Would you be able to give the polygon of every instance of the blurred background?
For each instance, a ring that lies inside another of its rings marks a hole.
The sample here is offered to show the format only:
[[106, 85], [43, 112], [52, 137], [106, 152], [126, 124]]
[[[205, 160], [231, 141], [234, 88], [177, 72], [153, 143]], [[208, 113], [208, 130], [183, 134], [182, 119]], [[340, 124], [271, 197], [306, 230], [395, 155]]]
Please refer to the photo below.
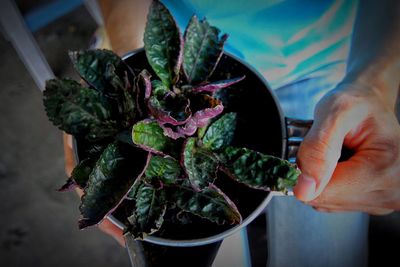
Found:
[[[82, 231], [77, 228], [79, 198], [74, 193], [59, 193], [55, 191], [65, 180], [62, 138], [62, 133], [48, 121], [42, 105], [42, 94], [39, 89], [40, 83], [28, 70], [26, 61], [17, 51], [29, 43], [33, 41], [37, 49], [43, 53], [44, 59], [55, 76], [77, 78], [69, 61], [67, 50], [87, 49], [99, 24], [89, 6], [80, 0], [60, 1], [39, 0], [35, 1], [23, 0], [0, 0], [0, 10], [2, 30], [0, 37], [0, 168], [0, 267], [15, 266], [74, 266], [78, 267], [83, 266], [130, 266], [126, 251], [118, 245], [116, 241], [94, 228]], [[378, 217], [372, 216], [370, 222], [370, 266], [387, 266], [384, 262], [392, 262], [397, 258], [397, 247], [392, 244], [400, 244], [400, 212], [386, 216]], [[240, 238], [236, 236], [224, 242], [223, 248], [214, 266], [244, 266], [243, 255]], [[34, 39], [16, 39], [15, 33]], [[266, 239], [265, 234], [261, 230], [258, 234], [260, 239]], [[39, 74], [46, 75], [48, 69], [40, 70]], [[262, 255], [261, 248], [259, 253], [252, 251], [251, 255]], [[20, 29], [20, 22], [24, 23]]]

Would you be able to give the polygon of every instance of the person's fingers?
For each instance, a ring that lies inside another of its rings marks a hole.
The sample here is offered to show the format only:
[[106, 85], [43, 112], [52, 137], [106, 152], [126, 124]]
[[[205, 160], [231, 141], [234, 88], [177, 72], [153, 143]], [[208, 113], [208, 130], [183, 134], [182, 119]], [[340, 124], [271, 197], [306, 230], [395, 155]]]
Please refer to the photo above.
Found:
[[114, 224], [107, 218], [105, 218], [98, 226], [103, 232], [113, 237], [121, 246], [125, 247], [125, 242], [123, 236], [123, 231]]
[[72, 171], [76, 165], [73, 151], [72, 142], [72, 136], [64, 132], [63, 133], [63, 141], [64, 153], [65, 167], [65, 171], [68, 177], [71, 176]]
[[354, 121], [359, 121], [364, 116], [363, 112], [366, 112], [361, 108], [353, 108], [348, 100], [335, 96], [323, 101], [319, 103], [316, 109], [314, 123], [299, 149], [297, 162], [302, 172], [294, 189], [295, 196], [300, 200], [305, 201], [309, 201], [316, 198], [322, 191], [328, 183], [336, 167], [338, 160], [340, 157], [344, 139], [354, 126]]
[[318, 206], [314, 207], [314, 209], [320, 212], [334, 213], [339, 212], [363, 212], [367, 213], [371, 215], [386, 215], [391, 213], [395, 211], [393, 209], [389, 209], [374, 207], [358, 207], [360, 206], [355, 207], [330, 205], [324, 205], [322, 206]]
[[367, 156], [360, 153], [355, 155], [349, 160], [338, 164], [332, 177], [322, 194], [308, 203], [317, 209], [330, 212], [349, 211], [361, 211], [376, 215], [381, 215], [391, 213], [396, 208], [400, 208], [395, 205], [400, 197], [400, 192], [395, 187], [392, 189], [387, 189], [383, 179], [377, 179], [381, 173], [376, 173], [373, 166], [367, 162], [373, 156]]

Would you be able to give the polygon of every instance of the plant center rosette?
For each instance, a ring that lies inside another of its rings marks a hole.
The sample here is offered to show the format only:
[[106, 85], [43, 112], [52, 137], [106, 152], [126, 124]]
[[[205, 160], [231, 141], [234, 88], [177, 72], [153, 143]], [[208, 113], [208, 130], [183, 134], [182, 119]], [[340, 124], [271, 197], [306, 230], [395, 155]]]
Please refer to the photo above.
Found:
[[144, 36], [145, 52], [150, 69], [133, 70], [120, 58], [109, 50], [91, 50], [70, 53], [75, 68], [85, 82], [85, 86], [71, 79], [56, 79], [48, 81], [44, 95], [44, 103], [48, 117], [59, 128], [85, 143], [80, 152], [84, 156], [60, 191], [67, 191], [79, 186], [84, 192], [81, 201], [79, 227], [83, 228], [100, 223], [109, 214], [118, 214], [118, 218], [126, 225], [126, 231], [138, 239], [155, 234], [166, 235], [168, 226], [175, 225], [176, 229], [197, 223], [214, 225], [219, 229], [242, 223], [242, 216], [237, 207], [239, 199], [231, 199], [217, 183], [225, 177], [240, 186], [259, 191], [276, 190], [286, 192], [296, 184], [299, 171], [295, 165], [276, 157], [234, 144], [238, 114], [224, 110], [226, 93], [234, 95], [236, 89], [246, 77], [242, 76], [221, 80], [212, 80], [212, 75], [221, 57], [227, 36], [204, 20], [199, 20], [194, 15], [182, 36], [171, 14], [160, 2], [154, 1], [150, 8]]

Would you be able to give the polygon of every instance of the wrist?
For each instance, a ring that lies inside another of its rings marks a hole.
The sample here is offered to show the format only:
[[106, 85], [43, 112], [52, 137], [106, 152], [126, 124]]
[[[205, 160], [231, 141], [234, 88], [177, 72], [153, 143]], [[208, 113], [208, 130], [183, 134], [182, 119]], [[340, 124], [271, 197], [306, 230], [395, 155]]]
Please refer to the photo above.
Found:
[[349, 84], [360, 89], [370, 91], [367, 93], [372, 93], [381, 99], [385, 104], [392, 109], [394, 110], [399, 91], [400, 79], [399, 72], [400, 74], [400, 61], [391, 59], [391, 60], [380, 59], [373, 62], [354, 64], [350, 64], [346, 75], [340, 84]]

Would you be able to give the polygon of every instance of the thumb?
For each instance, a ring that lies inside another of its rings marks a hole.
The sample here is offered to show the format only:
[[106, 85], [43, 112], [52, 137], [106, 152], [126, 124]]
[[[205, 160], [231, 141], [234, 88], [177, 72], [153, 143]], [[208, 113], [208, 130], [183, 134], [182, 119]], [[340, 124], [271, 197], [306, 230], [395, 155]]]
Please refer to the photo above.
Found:
[[338, 108], [338, 103], [327, 102], [323, 101], [325, 105], [319, 104], [316, 109], [314, 123], [301, 145], [297, 157], [297, 162], [302, 172], [294, 189], [295, 196], [302, 201], [309, 201], [314, 199], [319, 196], [330, 180], [338, 162], [345, 137], [354, 126], [355, 115], [357, 118], [360, 112], [347, 108], [343, 108], [343, 104]]

